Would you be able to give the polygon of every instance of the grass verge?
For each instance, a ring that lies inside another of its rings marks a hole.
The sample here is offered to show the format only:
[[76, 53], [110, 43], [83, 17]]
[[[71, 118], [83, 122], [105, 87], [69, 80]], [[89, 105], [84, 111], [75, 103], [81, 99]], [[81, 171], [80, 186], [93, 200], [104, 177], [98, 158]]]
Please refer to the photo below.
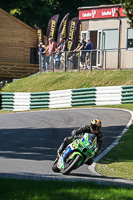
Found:
[[132, 154], [133, 147], [132, 143], [133, 139], [133, 124], [132, 124], [129, 129], [127, 133], [124, 134], [120, 140], [118, 145], [117, 145], [106, 155], [97, 163], [97, 167], [96, 168], [98, 172], [104, 175], [114, 177], [118, 177], [128, 179], [133, 179], [133, 152]]
[[122, 71], [92, 71], [70, 72], [42, 73], [30, 77], [24, 78], [21, 79], [16, 82], [8, 84], [1, 90], [4, 92], [41, 92], [59, 90], [69, 89], [82, 88], [93, 87], [104, 86], [108, 86], [129, 85], [133, 85], [133, 70], [129, 70], [125, 71], [124, 70]]
[[92, 183], [78, 181], [78, 182], [53, 181], [52, 180], [48, 181], [19, 180], [11, 179], [10, 179], [0, 179], [0, 199], [3, 200], [62, 200], [60, 199], [67, 200], [78, 200], [76, 199], [83, 200], [111, 200], [109, 199], [118, 200], [129, 200], [133, 199], [133, 191], [131, 188], [127, 188], [112, 186], [111, 187], [107, 186], [99, 185]]

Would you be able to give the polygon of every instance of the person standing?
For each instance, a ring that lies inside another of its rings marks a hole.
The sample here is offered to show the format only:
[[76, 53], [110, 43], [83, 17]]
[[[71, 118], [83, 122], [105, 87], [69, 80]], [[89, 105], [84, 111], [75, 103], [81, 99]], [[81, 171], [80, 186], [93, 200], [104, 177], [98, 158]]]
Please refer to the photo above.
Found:
[[56, 52], [59, 52], [58, 55], [60, 61], [63, 65], [63, 69], [65, 64], [65, 62], [64, 64], [65, 60], [65, 51], [64, 53], [65, 49], [65, 43], [63, 39], [64, 38], [60, 38], [60, 42], [58, 48], [57, 47]]
[[[45, 52], [45, 54], [48, 50], [49, 54], [49, 66], [51, 70], [54, 66], [53, 67], [54, 63], [53, 60], [54, 62], [54, 60], [56, 48], [55, 42], [51, 39], [53, 38], [49, 38], [49, 44], [46, 49]], [[53, 64], [53, 65], [52, 66], [52, 64]]]
[[46, 46], [42, 44], [44, 43], [41, 43], [37, 46], [39, 46], [39, 52], [38, 53], [41, 57], [41, 61], [40, 65], [41, 67], [41, 71], [44, 71], [42, 72], [46, 71], [46, 65], [45, 67], [46, 57], [46, 52], [45, 54]]
[[82, 38], [82, 43], [81, 41], [80, 46], [79, 46], [73, 51], [80, 51], [81, 49], [81, 58], [80, 56], [81, 63], [84, 69], [85, 65], [85, 63], [86, 51], [84, 51], [86, 46], [86, 40], [85, 42], [84, 38]]
[[93, 45], [90, 38], [88, 38], [88, 41], [85, 48], [87, 51], [85, 59], [85, 69], [89, 68], [88, 67], [88, 64], [90, 67], [91, 61], [91, 50], [93, 49]]
[[86, 45], [86, 42], [83, 37], [81, 44], [80, 42], [80, 46], [79, 44], [73, 52], [73, 55], [68, 59], [71, 60], [75, 57], [73, 56], [76, 56], [76, 53], [74, 52], [81, 51], [81, 55], [80, 60], [84, 70], [85, 66], [85, 61], [86, 53], [85, 49]]

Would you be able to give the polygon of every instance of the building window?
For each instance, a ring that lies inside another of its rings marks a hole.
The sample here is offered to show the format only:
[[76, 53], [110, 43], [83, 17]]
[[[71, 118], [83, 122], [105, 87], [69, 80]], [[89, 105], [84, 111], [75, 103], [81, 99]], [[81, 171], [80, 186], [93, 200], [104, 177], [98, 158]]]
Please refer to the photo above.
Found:
[[128, 28], [127, 31], [127, 48], [133, 48], [133, 28]]
[[33, 64], [38, 64], [39, 62], [38, 55], [37, 48], [31, 48], [30, 51], [30, 63]]
[[84, 38], [85, 41], [87, 41], [87, 31], [81, 31], [81, 40]]
[[111, 30], [103, 30], [103, 46], [102, 44], [103, 49], [108, 49], [110, 50], [113, 49], [111, 50], [116, 49], [118, 48], [118, 29], [113, 29]]

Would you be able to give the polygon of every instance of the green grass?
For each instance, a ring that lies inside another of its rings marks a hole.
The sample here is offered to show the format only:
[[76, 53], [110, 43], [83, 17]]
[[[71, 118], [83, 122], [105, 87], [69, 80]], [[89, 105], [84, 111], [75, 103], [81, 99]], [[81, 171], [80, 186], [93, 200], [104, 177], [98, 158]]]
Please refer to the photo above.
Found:
[[67, 89], [82, 88], [90, 87], [107, 86], [128, 85], [133, 85], [133, 70], [129, 70], [125, 71], [92, 71], [72, 72], [68, 72], [44, 73], [37, 74], [37, 75], [21, 79], [16, 82], [8, 84], [4, 87], [2, 91], [5, 92], [41, 92], [59, 90]]
[[127, 179], [133, 179], [133, 123], [130, 127], [129, 131], [123, 135], [119, 142], [119, 144], [114, 147], [108, 154], [101, 159], [97, 165], [97, 171], [102, 174], [107, 176], [124, 178]]
[[133, 104], [122, 104], [118, 105], [114, 105], [102, 106], [99, 107], [111, 108], [114, 108], [125, 109], [133, 111]]
[[0, 179], [0, 199], [3, 200], [78, 200], [128, 200], [132, 200], [133, 198], [133, 190], [130, 188], [125, 188], [121, 187], [97, 185], [97, 184], [85, 182], [81, 182], [49, 181], [35, 181], [25, 180], [5, 179]]

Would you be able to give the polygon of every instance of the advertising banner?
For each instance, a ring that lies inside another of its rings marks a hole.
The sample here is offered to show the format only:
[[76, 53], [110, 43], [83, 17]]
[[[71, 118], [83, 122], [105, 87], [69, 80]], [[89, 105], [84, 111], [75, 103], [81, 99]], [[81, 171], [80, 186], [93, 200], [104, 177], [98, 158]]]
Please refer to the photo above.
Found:
[[77, 23], [77, 28], [75, 36], [75, 47], [80, 46], [81, 32], [81, 30], [82, 26], [80, 20], [78, 24]]
[[76, 33], [79, 21], [79, 19], [80, 18], [76, 17], [74, 18], [69, 22], [68, 33], [68, 38], [66, 42], [66, 50], [69, 51], [74, 50], [74, 49], [76, 46], [75, 41], [76, 43], [75, 36], [76, 38]]
[[37, 41], [38, 45], [41, 43], [45, 44], [44, 43], [44, 37], [42, 29], [38, 26], [35, 26], [35, 27], [37, 34]]
[[47, 31], [47, 45], [50, 37], [51, 38], [54, 40], [56, 28], [59, 16], [59, 14], [55, 15], [49, 20]]
[[65, 17], [63, 18], [59, 27], [57, 39], [57, 48], [59, 45], [60, 39], [63, 38], [64, 39], [64, 43], [68, 37], [68, 23], [69, 15], [71, 14], [67, 13]]
[[117, 18], [118, 14], [117, 13], [118, 9], [120, 13], [120, 17], [125, 17], [126, 15], [124, 13], [124, 9], [120, 7], [121, 8], [117, 7], [111, 7], [109, 8], [101, 8], [103, 9], [99, 8], [93, 9], [83, 10], [79, 10], [79, 20], [92, 19], [108, 18]]

